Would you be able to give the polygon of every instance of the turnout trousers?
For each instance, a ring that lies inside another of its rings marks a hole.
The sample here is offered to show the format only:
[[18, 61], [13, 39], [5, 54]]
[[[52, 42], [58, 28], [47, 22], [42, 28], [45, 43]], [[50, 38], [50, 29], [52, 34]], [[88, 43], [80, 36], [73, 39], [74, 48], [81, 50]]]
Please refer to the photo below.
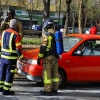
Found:
[[5, 90], [10, 90], [10, 89], [12, 86], [13, 81], [14, 77], [14, 73], [15, 71], [16, 65], [7, 64], [3, 63], [1, 63], [0, 70], [0, 88], [3, 88]]
[[58, 60], [55, 56], [51, 55], [49, 56], [44, 58], [43, 63], [43, 77], [44, 87], [44, 91], [51, 92], [52, 90], [56, 90], [57, 91], [59, 87], [59, 81], [58, 68]]

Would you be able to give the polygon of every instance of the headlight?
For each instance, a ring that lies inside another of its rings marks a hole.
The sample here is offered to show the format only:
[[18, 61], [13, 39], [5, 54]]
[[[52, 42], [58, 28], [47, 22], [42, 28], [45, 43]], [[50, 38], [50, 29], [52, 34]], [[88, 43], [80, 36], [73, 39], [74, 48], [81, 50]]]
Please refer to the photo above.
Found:
[[27, 62], [30, 64], [35, 64], [36, 65], [37, 64], [37, 60], [29, 59]]

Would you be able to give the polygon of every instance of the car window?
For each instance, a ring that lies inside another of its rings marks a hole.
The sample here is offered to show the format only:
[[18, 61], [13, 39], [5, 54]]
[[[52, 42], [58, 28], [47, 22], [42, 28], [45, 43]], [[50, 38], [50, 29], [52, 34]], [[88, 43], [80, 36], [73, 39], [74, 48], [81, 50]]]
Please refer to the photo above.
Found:
[[100, 55], [100, 40], [91, 40], [87, 41], [80, 45], [75, 51], [75, 52], [79, 50], [81, 50], [83, 52], [83, 56], [90, 55], [91, 56], [95, 56], [96, 54], [96, 56]]
[[90, 55], [94, 56], [92, 55], [96, 56], [94, 55], [99, 56], [100, 56], [100, 40], [96, 40], [94, 44], [93, 43], [94, 47], [90, 54]]
[[64, 37], [63, 39], [64, 51], [67, 52], [80, 41], [83, 39], [71, 36], [66, 36], [68, 37]]

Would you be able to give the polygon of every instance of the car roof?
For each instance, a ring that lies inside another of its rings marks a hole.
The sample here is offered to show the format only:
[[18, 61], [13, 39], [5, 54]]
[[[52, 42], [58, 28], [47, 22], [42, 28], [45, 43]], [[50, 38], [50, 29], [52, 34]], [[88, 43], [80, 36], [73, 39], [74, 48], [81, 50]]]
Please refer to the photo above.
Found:
[[96, 35], [84, 34], [68, 34], [68, 36], [74, 36], [75, 37], [87, 39], [87, 38], [90, 39], [96, 39], [94, 38], [99, 39], [100, 39], [100, 35]]

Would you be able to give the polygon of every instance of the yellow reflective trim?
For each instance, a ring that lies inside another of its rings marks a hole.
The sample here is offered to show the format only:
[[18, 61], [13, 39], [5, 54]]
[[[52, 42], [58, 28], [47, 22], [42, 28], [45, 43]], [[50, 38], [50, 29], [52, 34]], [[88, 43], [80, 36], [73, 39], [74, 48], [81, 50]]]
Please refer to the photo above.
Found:
[[14, 33], [11, 34], [9, 42], [9, 49], [4, 49], [3, 46], [3, 39], [5, 31], [4, 31], [2, 35], [2, 45], [1, 43], [2, 47], [1, 50], [5, 52], [16, 53], [17, 53], [16, 50], [12, 50], [12, 40]]
[[19, 70], [15, 69], [15, 73], [18, 73], [18, 71]]
[[44, 80], [45, 85], [46, 84], [51, 83], [53, 82], [50, 80]]
[[49, 48], [46, 48], [46, 51], [49, 51]]
[[0, 85], [0, 88], [3, 88], [4, 85]]
[[11, 88], [7, 87], [3, 87], [4, 90], [9, 90]]
[[6, 24], [10, 25], [10, 22], [6, 22]]
[[22, 36], [22, 33], [19, 33], [20, 36]]
[[21, 41], [20, 43], [15, 44], [16, 46], [20, 46], [21, 45]]
[[10, 58], [10, 56], [6, 56], [1, 54], [1, 57], [8, 59], [17, 59], [18, 57], [11, 56]]
[[23, 58], [23, 53], [22, 55], [18, 58]]
[[50, 48], [51, 46], [52, 37], [50, 35], [48, 38], [48, 43], [47, 48]]
[[43, 57], [45, 55], [40, 53], [38, 55], [39, 57]]
[[52, 83], [52, 80], [51, 79], [47, 79], [47, 71], [45, 69], [44, 74], [44, 82], [45, 84]]
[[13, 53], [17, 53], [16, 50], [11, 50], [13, 51], [5, 49], [2, 48], [1, 50], [5, 52]]
[[17, 72], [14, 70], [9, 71], [12, 73], [13, 73]]
[[5, 82], [5, 85], [10, 86], [12, 86], [12, 83]]
[[0, 81], [0, 84], [4, 84], [4, 81]]
[[3, 39], [5, 31], [3, 31], [1, 39], [2, 41], [1, 48], [3, 45]]
[[47, 80], [47, 71], [45, 69], [44, 74], [44, 79]]
[[52, 81], [55, 82], [59, 82], [61, 80], [58, 78], [53, 78]]
[[10, 39], [9, 42], [9, 48], [12, 53], [12, 40], [14, 33], [11, 33]]

